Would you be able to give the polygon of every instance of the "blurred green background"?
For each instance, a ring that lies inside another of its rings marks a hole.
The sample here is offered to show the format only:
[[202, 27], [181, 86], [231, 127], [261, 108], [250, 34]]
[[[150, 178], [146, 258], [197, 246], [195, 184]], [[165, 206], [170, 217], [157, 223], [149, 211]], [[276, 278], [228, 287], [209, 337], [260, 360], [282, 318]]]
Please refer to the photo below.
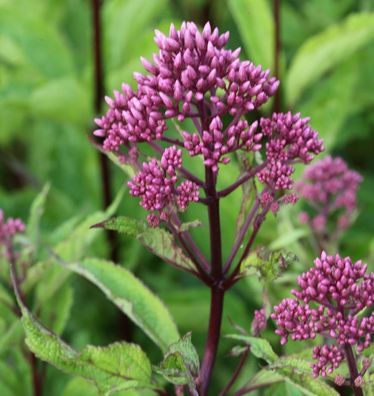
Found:
[[[93, 65], [93, 37], [90, 0], [0, 0], [0, 206], [7, 215], [27, 219], [31, 202], [46, 183], [51, 185], [41, 223], [43, 243], [47, 246], [59, 238], [52, 232], [63, 224], [69, 229], [103, 207], [99, 154], [89, 139], [93, 128], [95, 83]], [[355, 259], [362, 258], [372, 264], [374, 253], [374, 159], [374, 0], [281, 0], [281, 104], [284, 111], [290, 110], [312, 118], [311, 124], [325, 140], [326, 153], [342, 156], [352, 168], [360, 172], [365, 178], [359, 191], [359, 213], [356, 221], [341, 241], [340, 251]], [[192, 20], [201, 25], [208, 20], [222, 31], [230, 30], [229, 47], [242, 47], [242, 57], [274, 70], [274, 22], [272, 1], [262, 0], [103, 0], [102, 5], [103, 45], [105, 92], [109, 95], [124, 82], [132, 83], [132, 72], [141, 69], [140, 55], [150, 58], [156, 47], [153, 41], [153, 29], [167, 32], [171, 21], [179, 27], [182, 20]], [[162, 297], [175, 317], [181, 333], [192, 331], [194, 343], [202, 354], [208, 318], [209, 294], [194, 278], [171, 269], [140, 247], [137, 241], [118, 237], [119, 263], [132, 270]], [[121, 339], [131, 339], [141, 343], [156, 363], [162, 358], [141, 332], [134, 328], [94, 286], [73, 275], [67, 282], [75, 295], [64, 305], [67, 319], [63, 337], [78, 349], [89, 343], [100, 345]], [[276, 217], [270, 215], [260, 234], [258, 245], [271, 243], [274, 248], [285, 247], [298, 255], [299, 261], [285, 276], [269, 286], [272, 305], [288, 294], [296, 275], [312, 264], [313, 253], [305, 248], [297, 219], [301, 204], [282, 210]], [[223, 333], [232, 332], [228, 317], [249, 330], [253, 310], [261, 307], [263, 286], [256, 278], [243, 281], [228, 294], [225, 306]], [[0, 347], [0, 388], [4, 395], [32, 395], [28, 365], [10, 356], [10, 348]], [[94, 390], [49, 367], [45, 369], [45, 395], [96, 395]], [[232, 194], [222, 205], [225, 253], [230, 248], [240, 204], [240, 194]], [[226, 357], [233, 343], [223, 339], [213, 381], [212, 395], [225, 384], [235, 365], [236, 358]], [[105, 235], [100, 232], [82, 247], [82, 254], [107, 257], [110, 253]], [[205, 215], [194, 206], [188, 213], [189, 220], [202, 219], [203, 226], [193, 231], [206, 252], [208, 247]], [[126, 193], [116, 213], [145, 218], [145, 212]], [[116, 166], [110, 165], [113, 197], [125, 182], [125, 176]], [[279, 384], [264, 392], [270, 395], [298, 394], [296, 390]], [[237, 164], [229, 164], [221, 177], [222, 184], [226, 186], [238, 171]], [[13, 369], [18, 363], [24, 375], [20, 381], [9, 381], [9, 366]], [[242, 377], [242, 382], [260, 367], [260, 363], [252, 358]], [[280, 352], [278, 340], [270, 329], [264, 334]], [[298, 344], [288, 346], [288, 352], [300, 349]], [[0, 325], [0, 341], [4, 334]]]

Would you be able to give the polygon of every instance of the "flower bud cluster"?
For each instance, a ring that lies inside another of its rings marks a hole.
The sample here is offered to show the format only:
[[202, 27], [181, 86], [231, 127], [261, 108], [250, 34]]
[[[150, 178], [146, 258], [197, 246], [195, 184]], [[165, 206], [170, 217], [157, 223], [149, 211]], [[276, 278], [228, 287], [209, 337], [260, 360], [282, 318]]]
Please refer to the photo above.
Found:
[[[317, 134], [308, 124], [309, 118], [301, 118], [300, 114], [275, 114], [270, 118], [250, 123], [242, 117], [262, 105], [276, 92], [280, 82], [270, 75], [268, 70], [263, 70], [249, 61], [240, 60], [240, 49], [233, 50], [226, 48], [229, 37], [229, 32], [220, 34], [217, 28], [212, 29], [208, 22], [201, 32], [193, 22], [183, 22], [179, 31], [171, 24], [168, 36], [156, 30], [154, 39], [160, 51], [150, 60], [140, 58], [146, 72], [133, 74], [137, 84], [136, 90], [123, 83], [122, 92], [114, 92], [114, 98], [105, 98], [110, 108], [103, 117], [95, 120], [98, 127], [94, 134], [103, 139], [103, 150], [115, 152], [121, 161], [130, 163], [140, 173], [131, 183], [131, 194], [142, 197], [141, 206], [152, 212], [157, 211], [165, 217], [166, 209], [172, 201], [181, 210], [186, 209], [189, 202], [197, 200], [198, 188], [192, 181], [193, 177], [176, 187], [176, 172], [172, 173], [161, 163], [167, 159], [155, 159], [140, 167], [138, 158], [143, 155], [141, 143], [148, 143], [157, 151], [165, 142], [177, 145], [191, 156], [200, 156], [204, 166], [217, 174], [219, 166], [228, 163], [232, 154], [238, 150], [256, 152], [262, 148], [263, 140], [267, 141], [265, 165], [256, 174], [274, 195], [278, 190], [291, 189], [293, 185], [291, 176], [294, 171], [294, 163], [300, 161], [307, 163], [324, 148]], [[181, 138], [167, 135], [169, 118], [182, 123], [187, 118], [191, 119], [197, 131], [184, 131], [184, 125], [179, 127]], [[154, 226], [159, 218], [153, 212], [148, 219]], [[272, 212], [277, 212], [280, 203], [275, 200], [271, 207]], [[186, 175], [183, 168], [173, 164], [174, 170], [180, 170], [179, 174]]]
[[139, 87], [139, 91], [135, 93], [128, 84], [122, 84], [122, 92], [114, 91], [114, 99], [106, 97], [109, 108], [108, 112], [101, 118], [94, 120], [100, 129], [93, 131], [96, 136], [104, 138], [103, 146], [104, 150], [118, 152], [120, 145], [127, 145], [142, 142], [148, 142], [161, 138], [163, 133], [166, 129], [166, 124], [157, 106], [159, 102], [158, 97], [151, 94], [146, 87]]
[[[334, 340], [336, 344], [314, 348], [314, 358], [320, 360], [313, 367], [314, 374], [326, 375], [326, 370], [330, 373], [333, 369], [337, 368], [342, 360], [345, 345], [355, 346], [357, 353], [361, 353], [363, 349], [368, 348], [371, 341], [371, 336], [374, 332], [374, 312], [367, 316], [357, 316], [357, 314], [365, 309], [371, 309], [374, 302], [374, 273], [366, 274], [367, 266], [360, 261], [353, 263], [349, 257], [329, 256], [323, 251], [321, 257], [316, 259], [312, 269], [298, 277], [299, 289], [291, 291], [297, 299], [288, 298], [282, 301], [279, 305], [275, 307], [272, 316], [276, 323], [277, 327], [276, 333], [281, 336], [281, 344], [285, 344], [290, 336], [294, 340], [314, 339], [319, 334]], [[318, 304], [318, 308], [311, 308], [310, 303]]]
[[[19, 219], [9, 218], [6, 221], [3, 212], [0, 208], [0, 248], [2, 247], [9, 248], [8, 244], [9, 245], [16, 234], [24, 232], [25, 226], [23, 222]], [[7, 254], [6, 252], [5, 250], [5, 254]]]
[[266, 144], [266, 157], [267, 165], [258, 175], [259, 180], [263, 183], [269, 185], [273, 190], [292, 189], [293, 183], [291, 176], [295, 170], [293, 164], [296, 160], [307, 164], [313, 159], [315, 155], [323, 151], [323, 144], [322, 140], [318, 139], [318, 134], [308, 124], [310, 118], [301, 118], [300, 113], [293, 115], [290, 112], [286, 113], [274, 113], [271, 118], [262, 118], [260, 122], [261, 131], [268, 140]]
[[177, 182], [177, 177], [176, 170], [181, 168], [182, 164], [182, 151], [174, 146], [171, 146], [163, 152], [160, 162], [154, 159], [147, 163], [143, 163], [142, 170], [128, 183], [131, 195], [142, 198], [140, 203], [147, 211], [154, 212], [156, 211], [160, 213], [159, 218], [155, 213], [151, 213], [147, 218], [150, 225], [155, 227], [159, 224], [159, 220], [167, 220], [168, 216], [168, 212], [174, 202], [180, 210], [185, 210], [190, 202], [198, 201], [199, 197], [198, 186], [194, 183], [187, 180], [183, 182], [177, 187], [175, 186]]
[[254, 313], [254, 318], [251, 325], [252, 334], [256, 337], [260, 336], [261, 332], [266, 329], [267, 323], [266, 312], [264, 307], [259, 310], [255, 310]]
[[258, 151], [261, 147], [260, 141], [263, 135], [257, 131], [257, 121], [250, 125], [244, 120], [240, 120], [230, 126], [225, 131], [220, 117], [216, 115], [210, 123], [208, 130], [204, 130], [201, 137], [197, 134], [190, 134], [187, 132], [183, 132], [184, 142], [184, 146], [189, 152], [191, 156], [202, 154], [204, 161], [204, 165], [211, 167], [214, 172], [218, 172], [218, 163], [227, 164], [231, 158], [225, 155], [240, 149], [247, 151]]
[[342, 231], [346, 229], [351, 222], [352, 215], [356, 209], [356, 199], [358, 187], [362, 180], [361, 175], [354, 171], [350, 170], [342, 158], [334, 158], [328, 156], [305, 169], [303, 181], [297, 184], [298, 191], [310, 205], [314, 213], [311, 217], [305, 212], [302, 213], [301, 222], [310, 224], [317, 234], [325, 230], [328, 220], [331, 220], [333, 214], [337, 212], [339, 213], [337, 220], [336, 227], [338, 231]]

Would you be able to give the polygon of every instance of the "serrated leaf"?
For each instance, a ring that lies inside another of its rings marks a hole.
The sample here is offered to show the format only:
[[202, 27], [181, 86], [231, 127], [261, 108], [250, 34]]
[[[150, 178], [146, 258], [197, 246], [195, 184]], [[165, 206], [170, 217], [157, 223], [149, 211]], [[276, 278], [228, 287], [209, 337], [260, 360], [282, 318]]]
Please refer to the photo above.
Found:
[[96, 225], [106, 229], [116, 231], [138, 239], [141, 244], [154, 254], [172, 265], [189, 270], [194, 270], [195, 267], [191, 260], [184, 254], [182, 250], [175, 242], [174, 238], [171, 233], [161, 228], [153, 228], [149, 227], [142, 221], [141, 221], [122, 216], [110, 219]]
[[365, 45], [374, 38], [374, 13], [362, 13], [361, 14], [351, 15], [340, 23], [332, 26], [323, 32], [312, 37], [304, 43], [295, 56], [291, 64], [288, 74], [286, 84], [286, 94], [289, 105], [294, 105], [306, 88], [320, 77], [326, 72], [346, 59]]
[[178, 331], [174, 322], [169, 312], [160, 299], [129, 271], [108, 261], [97, 259], [85, 259], [80, 262], [64, 264], [68, 269], [81, 275], [89, 280], [101, 289], [108, 298], [115, 304], [137, 325], [160, 347], [162, 351], [166, 351], [168, 346], [179, 339]]
[[229, 7], [239, 29], [245, 47], [250, 58], [254, 63], [262, 65], [265, 69], [273, 67], [274, 29], [273, 19], [271, 10], [266, 0], [229, 0]]
[[170, 382], [176, 385], [189, 385], [191, 389], [195, 389], [194, 377], [195, 379], [200, 371], [199, 357], [191, 341], [191, 333], [188, 333], [174, 344], [171, 344], [166, 353], [163, 360], [158, 367], [155, 368], [157, 372]]
[[132, 388], [153, 387], [150, 385], [151, 373], [151, 366], [147, 357], [138, 345], [123, 342], [111, 344], [105, 347], [86, 346], [81, 352], [77, 352], [64, 342], [56, 335], [40, 324], [31, 314], [23, 304], [19, 301], [22, 312], [22, 322], [26, 336], [26, 344], [35, 355], [42, 360], [47, 362], [68, 374], [80, 376], [93, 383], [102, 394], [109, 395], [116, 391]]
[[243, 342], [251, 347], [249, 352], [257, 357], [265, 360], [269, 364], [273, 363], [278, 360], [278, 356], [273, 350], [269, 342], [262, 338], [255, 337], [238, 334], [230, 334], [225, 337], [232, 339]]
[[311, 396], [337, 396], [340, 394], [322, 380], [317, 378], [313, 378], [310, 363], [308, 361], [290, 356], [290, 357], [281, 358], [271, 364], [268, 368], [274, 370], [284, 378], [288, 382], [289, 382], [299, 389], [303, 394]]

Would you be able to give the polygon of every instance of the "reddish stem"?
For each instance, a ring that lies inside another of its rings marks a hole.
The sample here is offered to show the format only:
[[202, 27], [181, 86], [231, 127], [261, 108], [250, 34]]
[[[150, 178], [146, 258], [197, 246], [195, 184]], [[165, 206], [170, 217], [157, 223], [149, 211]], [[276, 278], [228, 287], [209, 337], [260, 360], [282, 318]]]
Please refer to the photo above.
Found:
[[220, 393], [219, 396], [225, 396], [229, 391], [237, 379], [245, 363], [249, 353], [249, 348], [247, 348], [242, 355], [238, 365], [235, 371], [229, 381], [224, 388]]
[[[279, 81], [280, 75], [280, 64], [281, 42], [281, 33], [280, 31], [281, 27], [280, 4], [280, 0], [273, 0], [274, 18], [274, 72], [275, 76]], [[280, 91], [279, 87], [274, 96], [274, 100], [273, 111], [277, 113], [281, 111], [281, 100]]]
[[[92, 0], [91, 4], [92, 12], [93, 42], [94, 68], [94, 104], [95, 112], [99, 115], [102, 111], [103, 98], [105, 93], [104, 80], [104, 69], [102, 55], [102, 31], [100, 9], [101, 0]], [[103, 208], [107, 208], [111, 204], [113, 199], [111, 189], [112, 182], [111, 177], [109, 159], [104, 153], [100, 152], [99, 155], [101, 178]], [[107, 238], [110, 249], [110, 256], [112, 261], [117, 262], [119, 257], [116, 232], [106, 231]]]
[[350, 378], [351, 386], [355, 395], [356, 396], [363, 396], [363, 392], [361, 387], [356, 387], [354, 383], [355, 380], [359, 375], [358, 371], [354, 354], [351, 345], [347, 343], [347, 344], [344, 345], [344, 348], [346, 356], [350, 374]]

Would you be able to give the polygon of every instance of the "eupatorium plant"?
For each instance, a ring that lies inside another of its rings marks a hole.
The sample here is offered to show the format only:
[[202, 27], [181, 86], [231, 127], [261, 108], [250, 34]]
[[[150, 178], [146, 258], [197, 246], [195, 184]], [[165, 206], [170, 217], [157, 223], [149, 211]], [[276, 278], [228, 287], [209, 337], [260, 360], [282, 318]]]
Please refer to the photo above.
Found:
[[[211, 291], [210, 310], [205, 349], [201, 364], [189, 333], [181, 338], [169, 312], [156, 295], [125, 268], [104, 260], [80, 257], [74, 260], [62, 249], [52, 249], [51, 256], [63, 267], [88, 279], [100, 288], [163, 352], [163, 361], [157, 366], [152, 366], [147, 356], [137, 344], [121, 342], [101, 348], [90, 346], [79, 352], [68, 346], [56, 335], [48, 331], [33, 317], [21, 295], [21, 288], [15, 277], [16, 263], [10, 262], [13, 284], [23, 318], [27, 345], [40, 358], [70, 374], [79, 375], [93, 383], [106, 396], [125, 389], [150, 389], [161, 395], [168, 395], [164, 382], [173, 383], [177, 395], [187, 394], [205, 396], [211, 389], [211, 378], [218, 350], [225, 293], [242, 277], [259, 264], [249, 262], [254, 252], [255, 240], [268, 213], [277, 213], [281, 205], [292, 204], [297, 200], [292, 176], [297, 163], [307, 164], [323, 150], [323, 143], [309, 124], [309, 119], [290, 112], [272, 114], [253, 122], [261, 108], [276, 92], [280, 82], [267, 71], [240, 57], [240, 49], [230, 50], [226, 46], [230, 35], [206, 24], [201, 32], [194, 23], [185, 22], [178, 31], [172, 24], [168, 36], [156, 31], [155, 41], [160, 51], [150, 60], [142, 59], [145, 72], [134, 74], [136, 88], [126, 84], [110, 98], [106, 98], [109, 108], [106, 114], [95, 121], [98, 127], [95, 131], [103, 150], [126, 170], [130, 169], [129, 193], [136, 198], [145, 210], [147, 222], [121, 217], [93, 221], [90, 225], [118, 231], [137, 238], [140, 243], [167, 263], [194, 275]], [[336, 346], [327, 345], [314, 351], [314, 356], [320, 360], [313, 368], [315, 374], [324, 374], [328, 365], [339, 366], [346, 356], [352, 373], [351, 378], [354, 389], [359, 387], [352, 345], [359, 351], [369, 346], [372, 329], [372, 316], [362, 320], [357, 318], [362, 309], [370, 307], [373, 302], [372, 275], [364, 275], [366, 268], [360, 263], [352, 264], [349, 259], [329, 258], [324, 254], [316, 263], [316, 269], [300, 276], [301, 291], [294, 293], [299, 300], [286, 300], [277, 307], [274, 315], [283, 344], [290, 334], [295, 339], [314, 338], [317, 333], [337, 340]], [[236, 381], [250, 353], [270, 364], [263, 370], [233, 395], [239, 396], [283, 380], [303, 385], [309, 393], [336, 394], [335, 390], [318, 379], [313, 379], [300, 359], [278, 357], [266, 340], [259, 337], [266, 327], [269, 302], [253, 314], [252, 337], [243, 330], [229, 337], [246, 344], [232, 353], [241, 356], [238, 367], [219, 394], [227, 395]], [[220, 206], [222, 200], [241, 187], [244, 204], [238, 216], [237, 233], [226, 258], [223, 253]], [[206, 256], [190, 231], [196, 222], [182, 223], [182, 212], [188, 211], [189, 205], [202, 205], [207, 210], [210, 254]], [[282, 252], [267, 252], [259, 260], [274, 275], [287, 268]], [[241, 173], [227, 185], [222, 185], [222, 174], [227, 171], [227, 164], [240, 158]], [[321, 309], [308, 306], [310, 299], [320, 303]], [[199, 167], [189, 167], [191, 157]], [[115, 204], [101, 219], [112, 214]]]
[[[114, 98], [106, 98], [110, 110], [96, 122], [99, 127], [94, 133], [103, 139], [103, 148], [115, 153], [123, 163], [131, 164], [137, 175], [129, 182], [130, 194], [141, 198], [140, 204], [149, 212], [147, 222], [154, 227], [164, 224], [173, 234], [177, 242], [194, 263], [193, 273], [203, 280], [211, 290], [211, 309], [205, 354], [200, 372], [196, 382], [202, 396], [207, 393], [219, 340], [224, 294], [240, 276], [240, 265], [252, 247], [257, 233], [268, 211], [276, 212], [281, 203], [293, 203], [296, 199], [295, 195], [287, 192], [293, 188], [292, 174], [296, 162], [308, 163], [323, 150], [323, 145], [317, 134], [300, 114], [278, 113], [251, 123], [244, 116], [260, 107], [275, 93], [279, 83], [270, 73], [248, 61], [239, 60], [240, 49], [232, 51], [225, 47], [229, 38], [229, 33], [220, 34], [216, 27], [213, 31], [208, 23], [201, 33], [193, 22], [183, 23], [179, 32], [172, 24], [168, 37], [157, 30], [155, 40], [160, 52], [154, 55], [152, 61], [141, 59], [147, 73], [134, 73], [138, 88], [134, 90], [124, 83], [121, 92], [115, 92]], [[234, 242], [229, 257], [222, 257], [220, 214], [220, 200], [251, 179], [256, 179], [264, 186], [257, 195]], [[204, 257], [188, 231], [178, 232], [181, 222], [177, 213], [185, 210], [193, 201], [207, 206], [210, 231], [210, 257]], [[239, 151], [249, 153], [262, 152], [264, 158], [253, 162], [238, 179], [221, 190], [217, 190], [217, 180], [234, 154]], [[201, 179], [183, 166], [183, 156], [199, 156], [205, 177]], [[181, 132], [177, 137], [169, 119], [177, 123], [190, 118], [195, 130], [185, 130], [183, 125], [176, 129]], [[147, 161], [141, 143], [147, 143], [154, 151], [154, 157]]]
[[303, 180], [297, 183], [297, 190], [307, 203], [311, 213], [303, 212], [300, 215], [301, 222], [309, 225], [321, 250], [332, 242], [337, 241], [339, 237], [350, 225], [357, 206], [357, 191], [362, 179], [360, 174], [350, 169], [342, 158], [334, 158], [328, 156], [323, 159], [316, 162], [306, 168], [304, 175]]
[[363, 359], [361, 372], [358, 368], [358, 362], [361, 352], [370, 346], [371, 337], [374, 332], [374, 313], [370, 311], [374, 302], [374, 273], [366, 274], [367, 266], [360, 261], [354, 262], [348, 257], [329, 256], [323, 251], [321, 256], [315, 260], [314, 267], [298, 278], [299, 289], [291, 291], [297, 299], [290, 298], [285, 299], [278, 305], [274, 307], [274, 312], [271, 316], [275, 320], [277, 327], [276, 333], [281, 336], [281, 344], [287, 343], [289, 335], [293, 340], [302, 341], [315, 338], [319, 335], [324, 336], [324, 344], [313, 348], [313, 357], [317, 361], [312, 365], [314, 376], [330, 374], [346, 359], [349, 367], [349, 378], [345, 379], [340, 374], [336, 378], [336, 383], [340, 385], [347, 384], [351, 385], [356, 395], [363, 395], [361, 388], [362, 378], [372, 362], [367, 358]]

